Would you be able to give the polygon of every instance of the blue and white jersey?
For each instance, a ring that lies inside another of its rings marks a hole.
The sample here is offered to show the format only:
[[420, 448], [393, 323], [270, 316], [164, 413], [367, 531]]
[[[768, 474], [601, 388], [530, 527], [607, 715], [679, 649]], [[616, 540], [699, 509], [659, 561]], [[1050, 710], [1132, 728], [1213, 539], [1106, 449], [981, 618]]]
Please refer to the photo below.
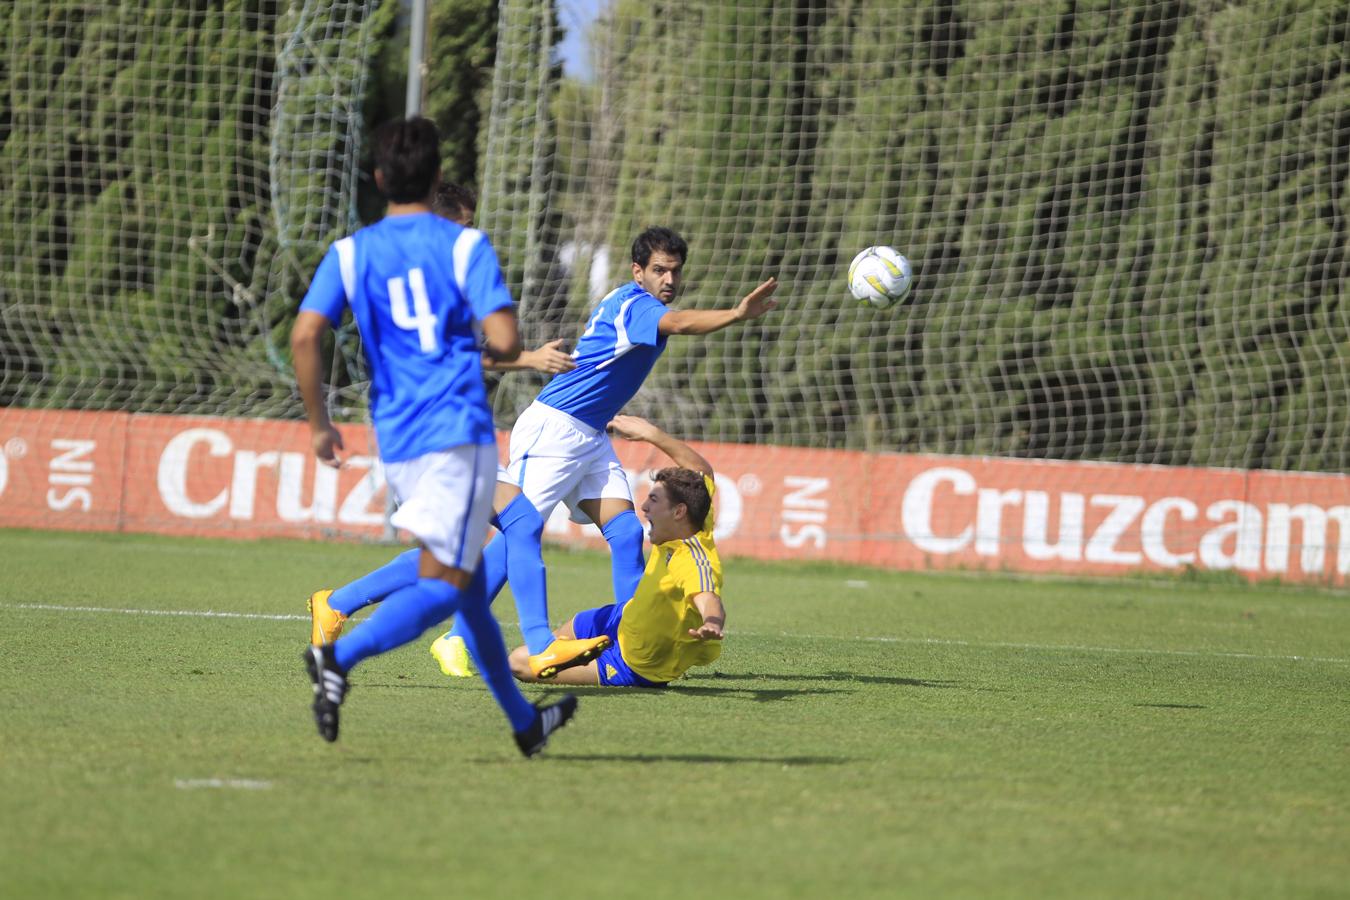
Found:
[[613, 291], [597, 305], [573, 354], [577, 368], [554, 377], [537, 397], [538, 401], [565, 413], [601, 431], [636, 393], [666, 346], [667, 337], [659, 334], [658, 322], [668, 311], [667, 306], [633, 281]]
[[493, 312], [513, 306], [495, 254], [486, 236], [431, 213], [391, 216], [333, 244], [320, 264], [299, 309], [323, 314], [336, 326], [349, 306], [358, 326], [371, 378], [371, 410], [382, 460], [396, 462], [461, 445], [491, 443], [496, 439], [482, 375], [478, 322]]

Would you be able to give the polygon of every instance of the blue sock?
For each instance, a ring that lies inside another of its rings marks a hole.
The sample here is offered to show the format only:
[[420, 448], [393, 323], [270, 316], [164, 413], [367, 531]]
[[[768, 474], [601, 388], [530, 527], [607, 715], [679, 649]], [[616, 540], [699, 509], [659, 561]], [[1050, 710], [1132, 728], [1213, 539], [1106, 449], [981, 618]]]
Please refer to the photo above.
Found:
[[346, 617], [366, 606], [380, 601], [398, 589], [412, 585], [417, 582], [420, 549], [414, 548], [399, 555], [380, 568], [334, 591], [329, 600], [329, 606]]
[[541, 552], [541, 542], [544, 523], [536, 508], [521, 494], [515, 498], [499, 515], [506, 552], [505, 566], [515, 603], [522, 634], [531, 654], [542, 653], [555, 639], [549, 622], [546, 573]]
[[[484, 580], [486, 601], [490, 606], [507, 581], [508, 569], [508, 547], [504, 532], [497, 535], [485, 547], [475, 578], [481, 575]], [[451, 628], [444, 636], [457, 636], [465, 640], [467, 646], [472, 647], [471, 637], [460, 619], [457, 617]]]
[[391, 650], [415, 640], [426, 630], [454, 614], [461, 604], [461, 591], [445, 581], [433, 578], [418, 578], [414, 584], [399, 589], [388, 595], [371, 615], [351, 632], [337, 640], [334, 645], [335, 660], [342, 669], [349, 670], [364, 659]]
[[609, 520], [601, 532], [610, 546], [613, 588], [616, 603], [622, 604], [631, 599], [646, 567], [643, 553], [644, 531], [634, 510], [625, 510]]
[[456, 624], [464, 623], [466, 643], [470, 646], [476, 664], [490, 692], [510, 721], [513, 731], [523, 731], [534, 722], [538, 713], [520, 691], [511, 672], [504, 642], [499, 626], [489, 607], [480, 568], [473, 581], [465, 591]]

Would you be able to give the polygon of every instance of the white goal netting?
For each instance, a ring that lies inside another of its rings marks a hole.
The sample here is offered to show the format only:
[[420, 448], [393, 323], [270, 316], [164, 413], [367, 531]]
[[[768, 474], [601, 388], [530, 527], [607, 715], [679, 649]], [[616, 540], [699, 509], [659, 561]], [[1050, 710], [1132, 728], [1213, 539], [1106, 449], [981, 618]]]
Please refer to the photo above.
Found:
[[[627, 278], [628, 242], [646, 224], [672, 225], [691, 242], [686, 304], [725, 307], [771, 273], [781, 278], [782, 311], [706, 340], [675, 340], [638, 399], [641, 410], [686, 435], [738, 442], [1046, 458], [1345, 471], [1350, 460], [1346, 407], [1350, 314], [1345, 305], [1350, 112], [1345, 3], [1025, 2], [612, 2], [589, 28], [590, 78], [555, 78], [549, 53], [558, 40], [547, 2], [503, 1], [481, 219], [505, 251], [534, 337], [575, 336], [594, 296]], [[861, 308], [847, 296], [843, 271], [856, 251], [871, 244], [892, 244], [913, 261], [917, 282], [910, 305], [883, 313]], [[508, 418], [538, 383], [498, 396]]]
[[[672, 225], [691, 242], [685, 304], [725, 307], [771, 273], [781, 278], [780, 311], [709, 338], [674, 341], [634, 406], [682, 435], [740, 443], [1343, 472], [1348, 466], [1346, 255], [1350, 128], [1346, 4], [1341, 0], [1181, 4], [1177, 2], [740, 2], [612, 0], [587, 27], [584, 73], [565, 75], [557, 50], [569, 18], [548, 0], [504, 0], [497, 9], [498, 44], [480, 143], [480, 222], [494, 238], [519, 298], [530, 342], [577, 336], [591, 301], [628, 277], [628, 242], [646, 224]], [[397, 5], [376, 0], [104, 3], [16, 0], [3, 6], [0, 127], [0, 405], [19, 407], [295, 416], [285, 337], [295, 306], [327, 241], [353, 227], [364, 90], [380, 33]], [[889, 243], [912, 259], [917, 285], [907, 306], [879, 313], [849, 299], [843, 273], [855, 251]], [[361, 422], [363, 377], [354, 334], [338, 338], [334, 372], [341, 412]], [[518, 373], [496, 387], [499, 422], [508, 426], [540, 381]]]
[[376, 23], [378, 0], [98, 3], [69, 0], [15, 0], [4, 9], [3, 122], [0, 132], [0, 405], [85, 409], [269, 415], [295, 412], [285, 337], [296, 301], [328, 242], [355, 226], [355, 181], [361, 142], [361, 104]]

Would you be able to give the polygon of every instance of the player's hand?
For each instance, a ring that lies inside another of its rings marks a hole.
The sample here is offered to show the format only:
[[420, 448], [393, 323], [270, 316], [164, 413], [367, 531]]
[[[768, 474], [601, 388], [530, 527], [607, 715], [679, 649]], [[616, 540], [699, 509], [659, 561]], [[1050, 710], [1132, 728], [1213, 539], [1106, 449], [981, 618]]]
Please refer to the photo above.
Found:
[[742, 299], [736, 308], [737, 318], [742, 321], [758, 318], [776, 307], [778, 301], [771, 299], [778, 286], [777, 277], [770, 277]]
[[621, 438], [636, 441], [649, 441], [654, 437], [661, 433], [659, 428], [644, 418], [630, 415], [617, 415], [608, 424], [608, 430]]
[[315, 455], [320, 463], [338, 469], [342, 464], [342, 459], [338, 456], [337, 451], [345, 449], [340, 432], [331, 423], [325, 427], [312, 429], [312, 447]]
[[688, 629], [688, 634], [692, 637], [699, 640], [722, 640], [724, 636], [722, 622], [716, 619], [705, 619], [698, 629]]
[[547, 343], [532, 351], [528, 351], [528, 357], [527, 362], [530, 368], [548, 374], [557, 374], [569, 371], [576, 367], [575, 361], [570, 354], [562, 349], [563, 339], [558, 339]]

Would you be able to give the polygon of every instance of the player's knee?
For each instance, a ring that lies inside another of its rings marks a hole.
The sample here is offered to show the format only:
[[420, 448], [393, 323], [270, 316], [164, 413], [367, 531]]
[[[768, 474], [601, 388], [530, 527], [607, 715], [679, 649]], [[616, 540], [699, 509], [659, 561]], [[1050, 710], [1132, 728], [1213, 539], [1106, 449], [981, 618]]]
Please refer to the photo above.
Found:
[[519, 495], [506, 506], [498, 516], [504, 532], [510, 540], [521, 539], [537, 541], [541, 539], [544, 525], [543, 519], [532, 503], [523, 495]]
[[636, 547], [640, 554], [644, 536], [641, 523], [636, 514], [633, 510], [625, 510], [612, 518], [606, 523], [602, 530], [603, 535], [612, 548], [629, 548]]

